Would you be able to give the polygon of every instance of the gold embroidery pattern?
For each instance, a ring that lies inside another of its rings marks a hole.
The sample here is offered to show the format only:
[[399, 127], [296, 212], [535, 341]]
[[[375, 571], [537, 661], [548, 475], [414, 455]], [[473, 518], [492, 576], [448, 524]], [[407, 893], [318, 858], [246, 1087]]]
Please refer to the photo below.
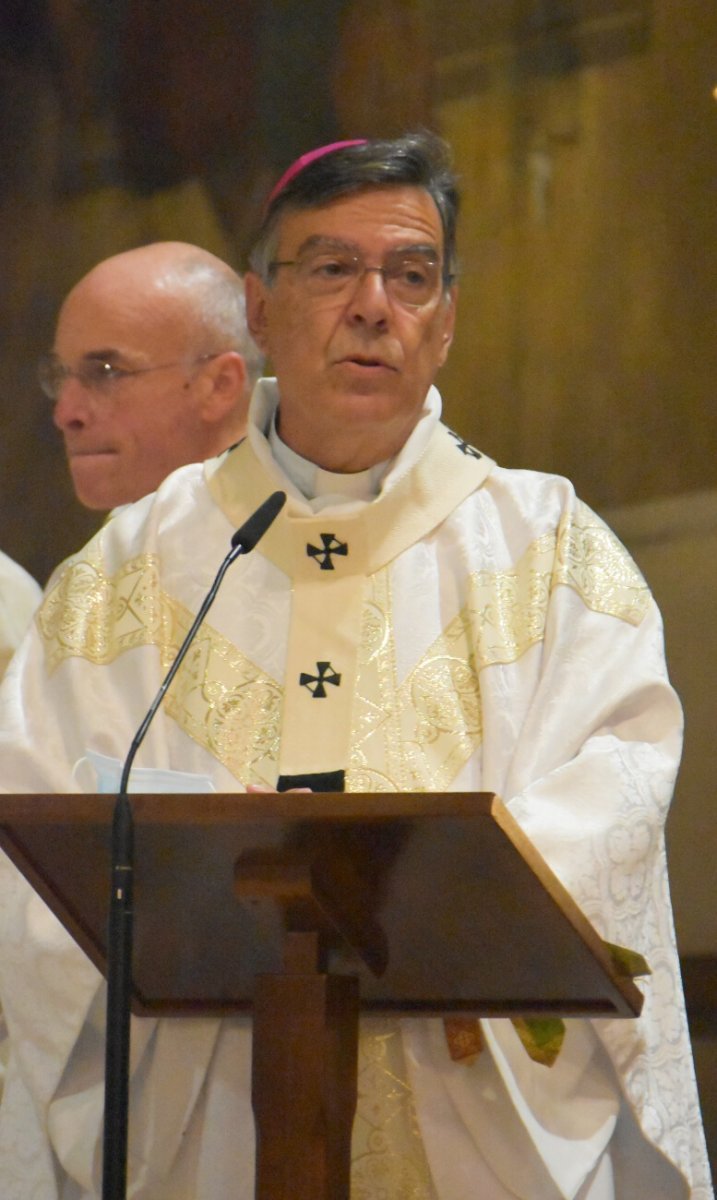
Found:
[[349, 790], [445, 791], [481, 742], [482, 730], [479, 672], [490, 664], [513, 662], [543, 637], [549, 595], [555, 538], [540, 538], [513, 571], [476, 573], [468, 579], [468, 601], [402, 683], [397, 681], [388, 572], [379, 572], [373, 579], [357, 683], [355, 737], [347, 785]]
[[396, 671], [392, 630], [390, 623], [389, 582], [388, 573], [384, 570], [371, 577], [363, 618], [353, 716], [353, 733], [350, 763], [346, 778], [346, 790], [360, 792], [392, 792], [401, 790], [403, 778], [400, 723], [397, 719], [396, 692]]
[[80, 656], [96, 664], [108, 664], [125, 651], [139, 645], [161, 644], [168, 639], [167, 613], [160, 590], [157, 559], [148, 554], [132, 560], [113, 578], [108, 577], [97, 563], [90, 559], [77, 561], [66, 570], [44, 600], [38, 615], [38, 624], [45, 644], [49, 673], [67, 657]]
[[[402, 711], [404, 730], [408, 722], [411, 727], [405, 741], [406, 764], [410, 783], [408, 790], [445, 790], [481, 741], [482, 729], [479, 681], [474, 657], [469, 648], [469, 628], [461, 621], [459, 645], [455, 645], [455, 628], [451, 629], [452, 639], [445, 635], [436, 641], [426, 657], [414, 670], [399, 690], [399, 703]], [[454, 653], [447, 653], [451, 640], [454, 644]]]
[[[69, 656], [78, 656], [100, 666], [110, 663], [125, 651], [140, 645], [157, 645], [164, 669], [171, 663], [193, 619], [193, 613], [160, 590], [157, 559], [150, 555], [131, 560], [115, 577], [108, 577], [95, 562], [84, 560], [76, 562], [65, 572], [42, 606], [38, 619], [50, 672]], [[278, 757], [282, 688], [206, 623], [201, 629], [165, 698], [165, 710], [191, 738], [198, 742], [242, 782], [274, 782]]]
[[[204, 623], [166, 696], [165, 709], [186, 733], [206, 749], [238, 779], [245, 783], [254, 782], [274, 784], [279, 753], [280, 725], [283, 692], [277, 683], [265, 675], [229, 642]], [[184, 637], [194, 616], [182, 606], [167, 599], [178, 634], [178, 646]]]
[[470, 629], [462, 612], [402, 683], [398, 683], [393, 632], [389, 571], [384, 569], [372, 577], [363, 629], [355, 703], [354, 738], [346, 784], [349, 791], [443, 791], [473, 752], [481, 737], [480, 698], [475, 664], [470, 651]]
[[457, 620], [462, 623], [469, 622], [472, 632], [472, 640], [479, 669], [499, 663], [505, 664], [516, 661], [532, 646], [543, 639], [550, 592], [550, 584], [554, 558], [555, 538], [551, 535], [545, 535], [534, 542], [515, 568], [499, 572], [479, 571], [469, 577], [467, 607]]
[[649, 607], [650, 593], [646, 583], [629, 554], [609, 528], [584, 505], [579, 502], [574, 513], [565, 517], [558, 531], [554, 583], [572, 587], [591, 610], [613, 616], [636, 626], [640, 624]]
[[372, 1020], [365, 1023], [359, 1040], [358, 1097], [352, 1142], [351, 1200], [436, 1200], [417, 1122], [411, 1087], [407, 1079], [400, 1031], [387, 1021]]
[[482, 740], [479, 674], [487, 666], [513, 663], [544, 638], [550, 595], [561, 583], [576, 590], [588, 608], [638, 625], [648, 608], [649, 592], [632, 560], [613, 534], [582, 504], [565, 520], [557, 536], [547, 533], [534, 541], [514, 568], [503, 571], [477, 571], [469, 577], [465, 605], [402, 683], [397, 680], [392, 611], [388, 570], [374, 575], [364, 621], [355, 706], [355, 735], [346, 786], [352, 791], [438, 791], [447, 789]]

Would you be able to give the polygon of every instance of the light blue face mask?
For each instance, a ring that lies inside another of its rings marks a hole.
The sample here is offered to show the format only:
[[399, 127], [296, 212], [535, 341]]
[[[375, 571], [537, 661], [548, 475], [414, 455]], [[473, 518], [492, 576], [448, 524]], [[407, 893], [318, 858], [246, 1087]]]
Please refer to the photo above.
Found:
[[[132, 766], [128, 787], [128, 793], [207, 793], [217, 791], [207, 775], [156, 768]], [[72, 771], [73, 780], [85, 793], [117, 794], [124, 764], [120, 760], [88, 749], [83, 757], [78, 760]]]

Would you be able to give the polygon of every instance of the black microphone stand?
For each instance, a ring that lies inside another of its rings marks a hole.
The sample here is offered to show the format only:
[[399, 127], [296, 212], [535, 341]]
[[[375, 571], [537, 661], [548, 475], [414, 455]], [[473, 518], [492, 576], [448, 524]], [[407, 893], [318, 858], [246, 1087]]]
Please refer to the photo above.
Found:
[[285, 493], [277, 491], [270, 496], [232, 537], [231, 546], [160, 688], [132, 742], [123, 769], [113, 815], [111, 838], [111, 885], [108, 920], [105, 1079], [102, 1200], [126, 1200], [128, 1133], [131, 972], [132, 965], [134, 836], [133, 814], [127, 791], [132, 764], [148, 728], [158, 709], [217, 593], [226, 572], [236, 558], [251, 551], [287, 501]]
[[131, 971], [133, 928], [133, 849], [134, 835], [132, 811], [126, 792], [119, 792], [114, 808], [111, 838], [111, 889], [108, 920], [104, 1122], [103, 1135], [103, 1200], [125, 1200], [126, 1187], [128, 1128]]

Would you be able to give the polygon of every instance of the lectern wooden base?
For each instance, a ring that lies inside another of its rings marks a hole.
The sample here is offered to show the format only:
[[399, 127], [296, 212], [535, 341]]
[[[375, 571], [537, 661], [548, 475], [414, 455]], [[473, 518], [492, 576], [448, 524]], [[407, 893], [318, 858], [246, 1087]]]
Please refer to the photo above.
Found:
[[359, 1000], [358, 980], [354, 977], [320, 974], [310, 963], [316, 963], [316, 938], [309, 934], [288, 934], [287, 970], [283, 974], [258, 976], [254, 1005], [252, 1098], [257, 1130], [256, 1199], [261, 1200], [349, 1200], [351, 1132], [356, 1101]]

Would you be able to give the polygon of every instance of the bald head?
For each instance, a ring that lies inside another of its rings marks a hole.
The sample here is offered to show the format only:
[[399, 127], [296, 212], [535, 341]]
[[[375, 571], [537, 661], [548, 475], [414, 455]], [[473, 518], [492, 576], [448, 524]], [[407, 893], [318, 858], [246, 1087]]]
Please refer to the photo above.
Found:
[[168, 242], [142, 246], [100, 262], [72, 289], [61, 308], [46, 385], [55, 396], [54, 422], [62, 432], [77, 498], [88, 507], [105, 510], [137, 499], [156, 488], [170, 470], [218, 454], [244, 435], [249, 394], [261, 367], [261, 358], [246, 329], [242, 280], [228, 265], [203, 249], [184, 243]]

